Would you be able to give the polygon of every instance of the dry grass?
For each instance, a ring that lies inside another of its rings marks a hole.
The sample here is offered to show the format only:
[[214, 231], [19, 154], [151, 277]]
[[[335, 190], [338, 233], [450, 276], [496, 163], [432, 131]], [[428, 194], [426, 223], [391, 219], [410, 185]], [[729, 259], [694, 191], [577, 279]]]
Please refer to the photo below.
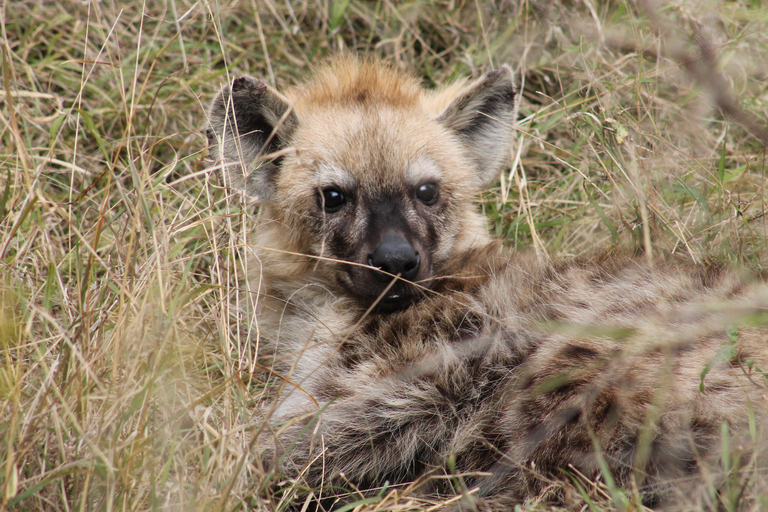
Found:
[[[2, 82], [0, 103], [0, 510], [285, 509], [295, 490], [266, 478], [252, 445], [260, 425], [254, 410], [263, 391], [263, 376], [257, 361], [258, 333], [237, 289], [247, 265], [243, 237], [255, 225], [250, 206], [228, 203], [215, 177], [205, 171], [205, 106], [227, 76], [247, 72], [283, 86], [306, 74], [312, 63], [341, 49], [375, 54], [420, 73], [430, 85], [508, 61], [523, 70], [524, 102], [513, 168], [483, 201], [493, 230], [515, 247], [535, 247], [554, 256], [582, 254], [597, 247], [634, 246], [649, 253], [674, 252], [696, 260], [715, 258], [764, 271], [767, 235], [765, 150], [768, 65], [768, 7], [757, 1], [596, 2], [347, 1], [283, 0], [125, 2], [4, 0], [2, 4]], [[386, 489], [374, 500], [371, 510], [427, 510], [430, 504], [407, 497], [407, 489]], [[596, 488], [585, 508], [617, 510], [633, 504]], [[724, 509], [735, 508], [743, 496], [724, 496]], [[524, 509], [545, 508], [544, 504], [528, 503]]]

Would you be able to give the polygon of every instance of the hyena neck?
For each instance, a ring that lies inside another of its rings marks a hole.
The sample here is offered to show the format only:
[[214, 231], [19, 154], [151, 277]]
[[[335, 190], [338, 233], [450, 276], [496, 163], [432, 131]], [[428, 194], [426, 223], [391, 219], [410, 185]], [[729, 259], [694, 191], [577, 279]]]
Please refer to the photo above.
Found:
[[[442, 264], [423, 296], [402, 310], [389, 313], [377, 313], [344, 292], [333, 279], [328, 263], [311, 258], [286, 257], [287, 250], [275, 251], [256, 245], [252, 274], [251, 289], [260, 289], [257, 313], [261, 333], [270, 333], [282, 347], [281, 352], [288, 351], [285, 343], [297, 344], [293, 349], [303, 353], [308, 345], [324, 345], [335, 349], [343, 345], [354, 345], [364, 352], [377, 351], [382, 339], [396, 346], [407, 340], [396, 335], [399, 325], [406, 325], [416, 317], [427, 331], [438, 325], [456, 334], [455, 339], [471, 335], [482, 322], [478, 319], [489, 316], [483, 309], [481, 297], [491, 280], [511, 263], [510, 254], [498, 242], [479, 235], [470, 241], [456, 240], [464, 247]], [[430, 319], [432, 311], [446, 312], [439, 318]], [[422, 344], [417, 335], [409, 338], [416, 344]], [[268, 241], [261, 237], [256, 242], [263, 244]], [[435, 338], [425, 331], [424, 338]], [[370, 348], [366, 342], [372, 340]]]

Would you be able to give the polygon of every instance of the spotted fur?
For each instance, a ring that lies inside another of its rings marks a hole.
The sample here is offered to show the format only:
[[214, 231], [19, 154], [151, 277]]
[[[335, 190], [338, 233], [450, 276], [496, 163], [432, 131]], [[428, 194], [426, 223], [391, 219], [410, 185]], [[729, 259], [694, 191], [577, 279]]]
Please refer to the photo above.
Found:
[[[568, 482], [573, 475], [604, 480], [606, 466], [619, 486], [640, 488], [649, 505], [680, 500], [681, 491], [717, 474], [723, 427], [743, 450], [741, 461], [745, 465], [763, 426], [768, 362], [768, 295], [763, 284], [751, 284], [724, 268], [656, 262], [620, 255], [552, 264], [527, 254], [511, 252], [488, 238], [482, 217], [472, 202], [479, 191], [495, 179], [508, 158], [517, 103], [511, 70], [505, 66], [473, 82], [460, 82], [436, 91], [425, 91], [415, 79], [377, 62], [342, 59], [318, 70], [312, 79], [282, 94], [253, 78], [236, 78], [213, 102], [208, 133], [211, 153], [221, 162], [226, 185], [262, 199], [262, 223], [253, 241], [256, 267], [252, 289], [259, 291], [258, 320], [266, 350], [284, 380], [279, 398], [266, 408], [271, 429], [263, 438], [267, 465], [314, 488], [351, 483], [361, 489], [453, 473], [454, 478], [426, 478], [422, 492], [450, 494], [477, 488], [472, 500], [457, 501], [456, 507], [500, 511], [554, 488], [548, 499], [565, 500], [568, 493], [551, 481]], [[412, 283], [387, 276], [368, 264], [387, 233], [394, 233], [419, 255], [418, 272]], [[423, 201], [422, 183], [436, 183], [439, 193], [433, 205]]]

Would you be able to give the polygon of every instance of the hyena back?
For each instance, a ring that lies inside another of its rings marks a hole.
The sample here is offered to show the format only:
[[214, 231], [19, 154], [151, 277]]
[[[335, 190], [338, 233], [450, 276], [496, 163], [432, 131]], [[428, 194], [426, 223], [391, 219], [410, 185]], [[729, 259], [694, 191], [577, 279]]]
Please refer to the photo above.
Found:
[[225, 87], [212, 104], [208, 134], [211, 156], [221, 162], [226, 185], [262, 200], [262, 221], [253, 241], [259, 326], [277, 370], [289, 382], [270, 409], [274, 432], [265, 440], [265, 463], [313, 488], [350, 482], [362, 490], [432, 475], [456, 474], [455, 478], [425, 478], [424, 492], [447, 493], [476, 488], [474, 502], [455, 505], [502, 511], [577, 473], [593, 480], [610, 476], [622, 487], [638, 486], [650, 505], [677, 498], [683, 482], [698, 482], [714, 474], [725, 428], [744, 450], [739, 463], [751, 461], [764, 419], [768, 349], [765, 286], [749, 283], [721, 268], [658, 262], [652, 266], [635, 257], [614, 256], [552, 264], [528, 254], [512, 253], [487, 237], [484, 220], [473, 201], [500, 173], [510, 151], [517, 101], [511, 70], [505, 66], [473, 82], [459, 82], [435, 91], [425, 91], [415, 79], [376, 62], [341, 59], [317, 71], [312, 79], [282, 94], [254, 78], [242, 77]]

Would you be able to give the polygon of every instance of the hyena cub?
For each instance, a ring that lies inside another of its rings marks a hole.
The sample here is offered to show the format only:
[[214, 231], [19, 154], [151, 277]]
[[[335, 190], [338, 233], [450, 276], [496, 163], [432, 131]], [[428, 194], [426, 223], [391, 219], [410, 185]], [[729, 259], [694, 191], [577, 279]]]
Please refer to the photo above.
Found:
[[[352, 484], [361, 490], [422, 479], [425, 493], [465, 493], [453, 506], [501, 511], [547, 490], [550, 499], [567, 499], [567, 482], [574, 478], [603, 479], [639, 491], [651, 506], [677, 499], [684, 483], [711, 480], [710, 490], [728, 479], [716, 475], [753, 463], [764, 417], [768, 360], [768, 299], [763, 285], [750, 285], [723, 268], [657, 263], [651, 267], [638, 258], [616, 256], [551, 264], [530, 255], [511, 252], [487, 237], [484, 220], [473, 201], [507, 163], [518, 101], [511, 70], [504, 66], [473, 82], [460, 82], [436, 91], [424, 90], [416, 80], [380, 63], [342, 59], [318, 70], [311, 80], [282, 94], [253, 77], [236, 78], [211, 104], [209, 134], [210, 154], [221, 163], [226, 185], [262, 200], [261, 226], [252, 243], [256, 254], [252, 290], [258, 290], [258, 317], [265, 355], [273, 356], [275, 371], [284, 378], [282, 393], [267, 409], [271, 431], [261, 439], [267, 465], [322, 494], [325, 487]], [[719, 461], [723, 439], [732, 439], [728, 462]]]

